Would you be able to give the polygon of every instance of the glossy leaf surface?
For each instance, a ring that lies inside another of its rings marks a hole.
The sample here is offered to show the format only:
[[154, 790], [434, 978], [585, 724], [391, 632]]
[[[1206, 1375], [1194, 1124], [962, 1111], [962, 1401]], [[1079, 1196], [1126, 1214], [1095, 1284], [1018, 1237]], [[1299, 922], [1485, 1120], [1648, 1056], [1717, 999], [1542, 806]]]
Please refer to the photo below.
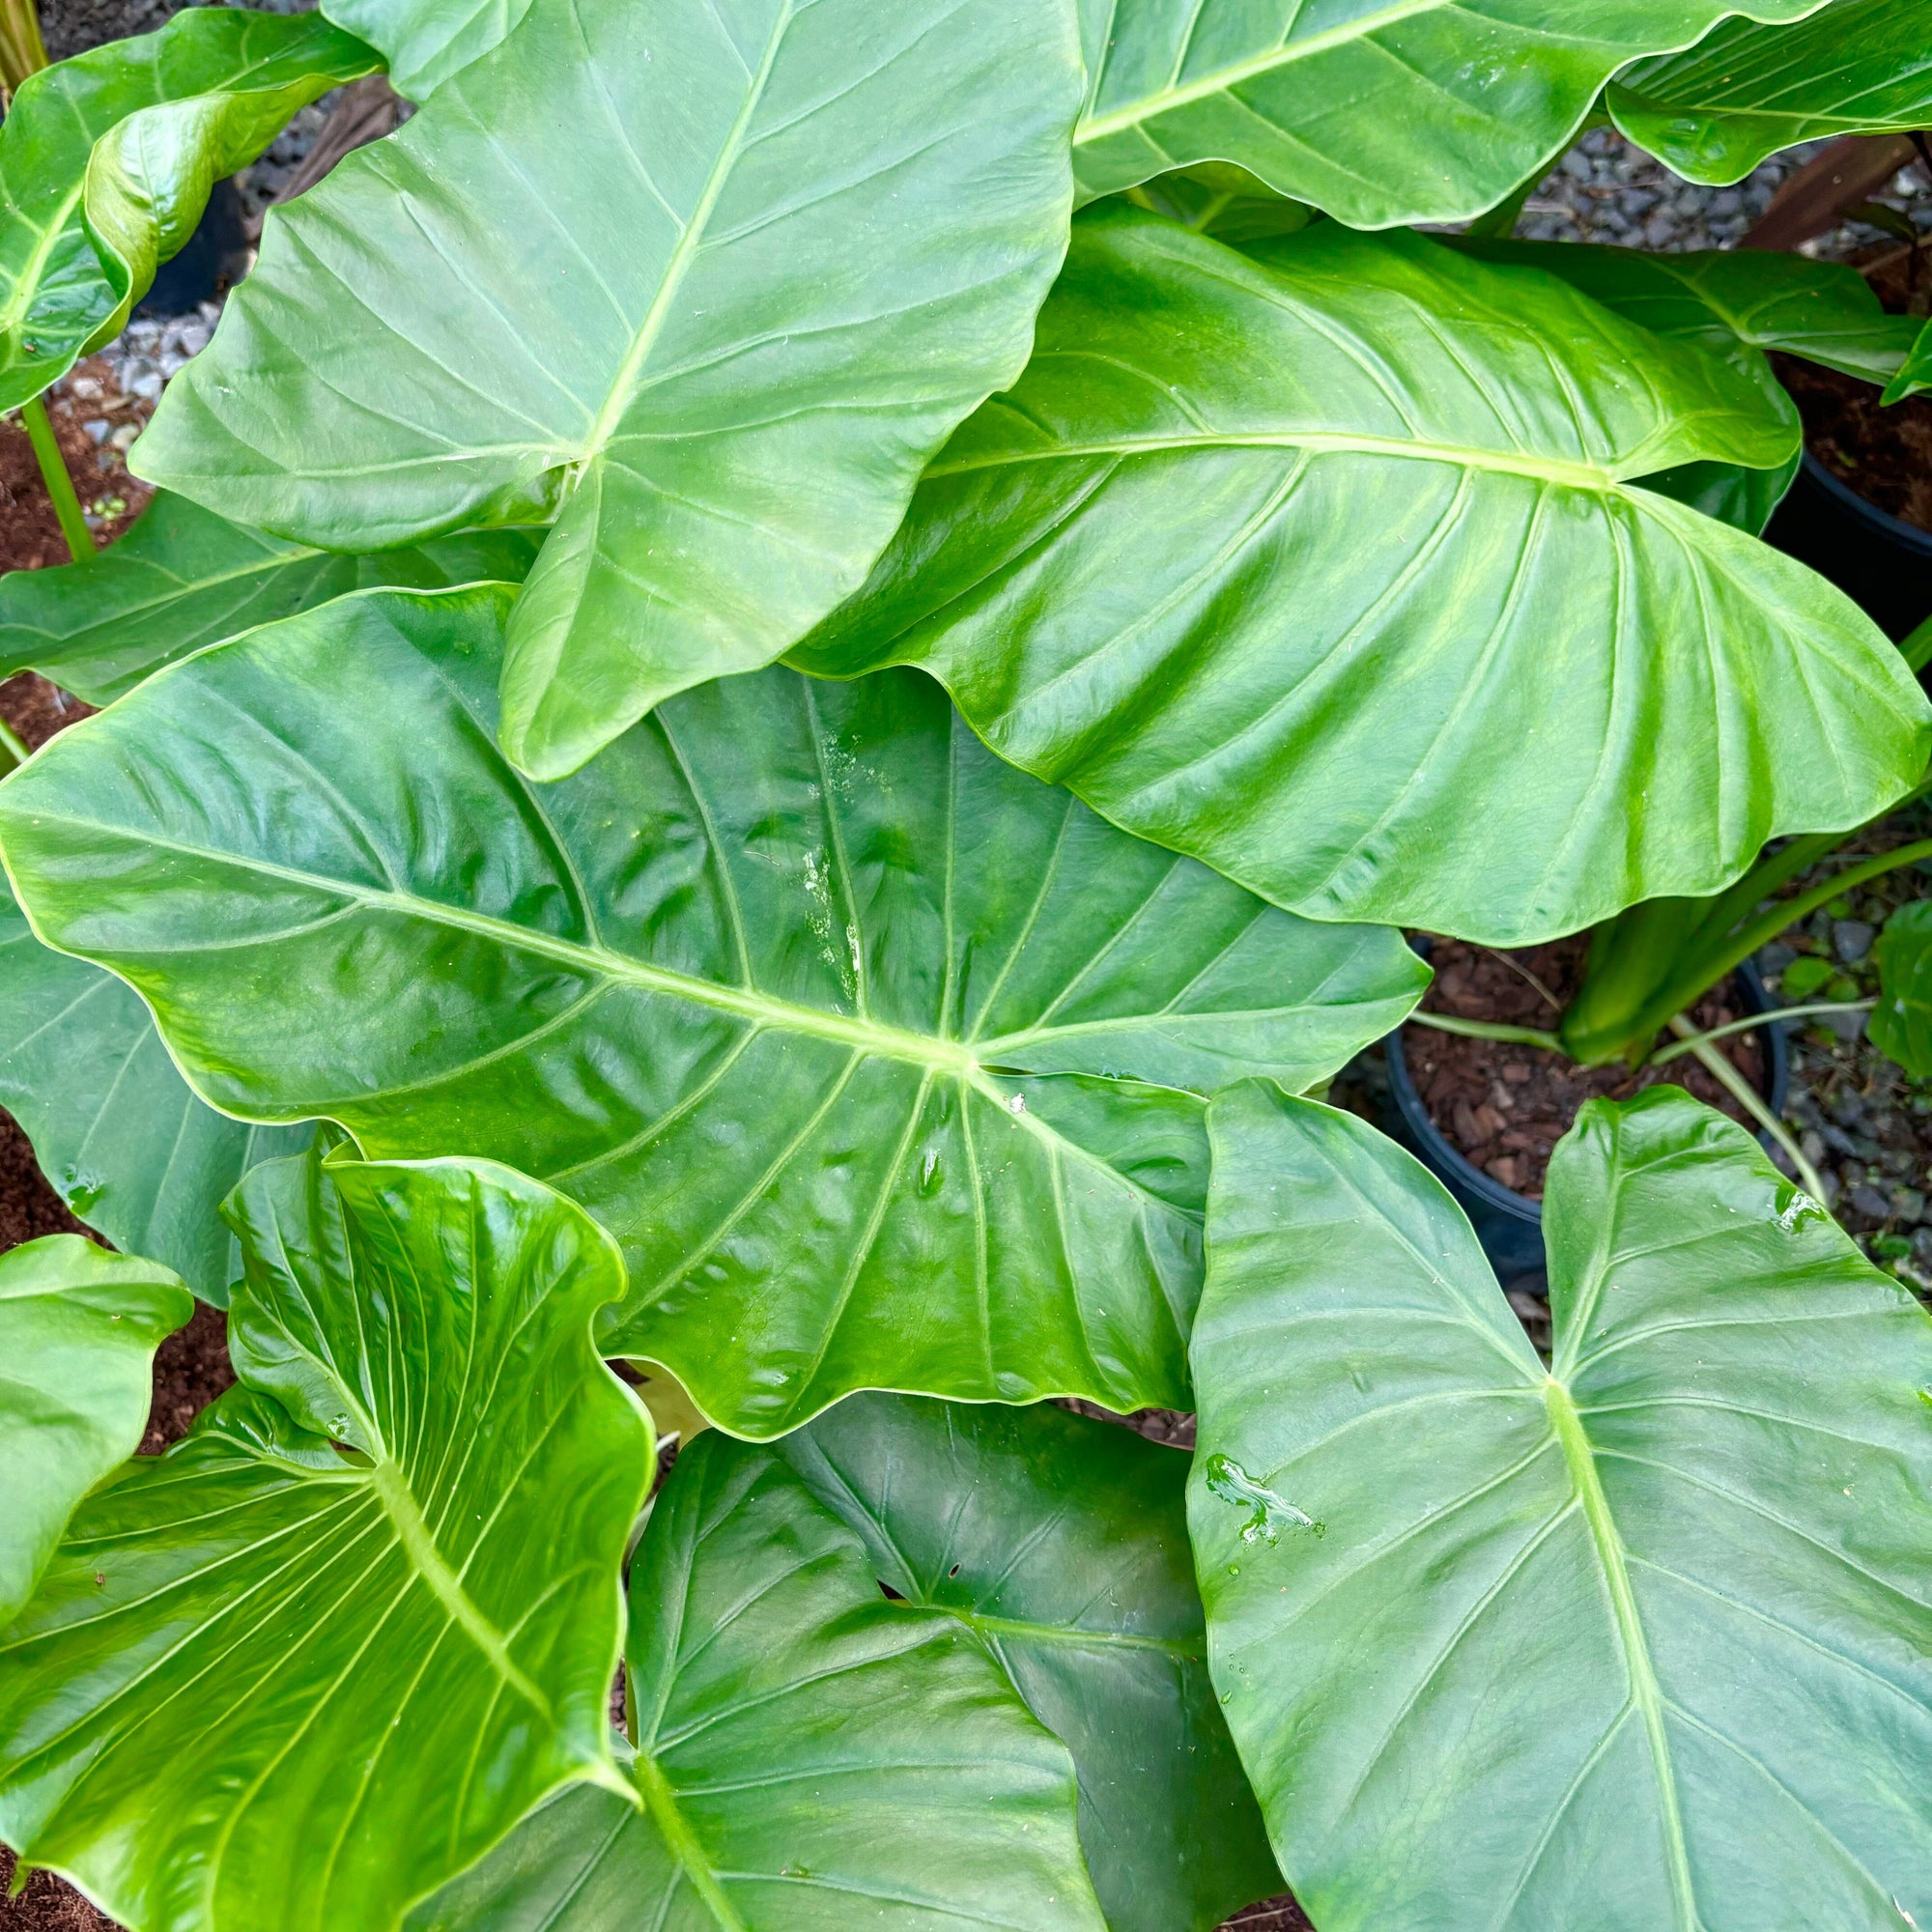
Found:
[[329, 0], [324, 11], [330, 19], [380, 49], [386, 60], [391, 85], [408, 99], [421, 102], [444, 79], [494, 48], [512, 32], [527, 13], [532, 0]]
[[1089, 98], [1075, 138], [1075, 172], [1084, 199], [1109, 193], [1175, 168], [1216, 158], [1243, 165], [1280, 191], [1321, 206], [1357, 229], [1467, 218], [1492, 206], [1568, 145], [1610, 75], [1634, 58], [1689, 45], [1725, 14], [1790, 22], [1815, 10], [1821, 0], [1080, 0], [1091, 76]]
[[1880, 976], [1880, 995], [1867, 1025], [1870, 1042], [1916, 1076], [1932, 1075], [1932, 900], [1918, 900], [1898, 908], [1887, 922], [1875, 948]]
[[[110, 43], [34, 73], [20, 86], [0, 131], [0, 409], [14, 409], [65, 374], [80, 355], [117, 332], [128, 299], [138, 299], [147, 283], [110, 282], [83, 218], [83, 197], [96, 142], [133, 117], [170, 103], [193, 106], [200, 128], [175, 128], [171, 143], [152, 127], [150, 191], [167, 196], [175, 211], [169, 254], [193, 227], [206, 198], [212, 157], [232, 168], [265, 148], [296, 110], [333, 87], [380, 66], [374, 50], [315, 16], [280, 16], [226, 8], [190, 9], [158, 33]], [[128, 222], [137, 213], [103, 177], [96, 202], [102, 219]]]
[[1201, 234], [1209, 235], [1234, 246], [1300, 231], [1315, 215], [1308, 204], [1278, 194], [1245, 169], [1228, 163], [1211, 162], [1159, 176], [1129, 192], [1131, 203], [1167, 215]]
[[996, 1665], [953, 1618], [883, 1600], [865, 1547], [771, 1451], [710, 1434], [681, 1454], [632, 1566], [629, 1693], [638, 1739], [631, 1769], [644, 1804], [641, 1816], [605, 1791], [572, 1791], [540, 1811], [478, 1866], [411, 1917], [411, 1932], [585, 1932], [631, 1924], [665, 1932], [840, 1932], [859, 1924], [925, 1932], [976, 1926], [1024, 1932], [1105, 1932], [1075, 1836], [1075, 1776], [1063, 1747], [1031, 1718]]
[[653, 1466], [649, 1422], [594, 1353], [591, 1318], [623, 1285], [616, 1250], [580, 1209], [526, 1179], [486, 1163], [329, 1164], [308, 1157], [258, 1167], [236, 1197], [249, 1274], [231, 1310], [229, 1350], [241, 1380], [167, 1456], [131, 1464], [80, 1507], [30, 1609], [0, 1639], [0, 1831], [24, 1858], [65, 1872], [123, 1924], [180, 1932], [396, 1927], [408, 1903], [466, 1866], [551, 1791], [585, 1776], [615, 1781], [605, 1707], [620, 1636], [619, 1560]]
[[1293, 1889], [1323, 1932], [1463, 1932], [1478, 1900], [1483, 1924], [1508, 1932], [1578, 1924], [1633, 1932], [1754, 1932], [1773, 1923], [1877, 1931], [1925, 1921], [1932, 1907], [1932, 1834], [1922, 1797], [1932, 1731], [1923, 1499], [1932, 1471], [1932, 1326], [1908, 1292], [1874, 1270], [1823, 1210], [1778, 1175], [1742, 1128], [1665, 1087], [1620, 1107], [1593, 1100], [1554, 1154], [1545, 1202], [1555, 1357], [1545, 1373], [1458, 1208], [1420, 1165], [1359, 1121], [1252, 1083], [1216, 1102], [1208, 1281], [1195, 1341], [1201, 1439], [1189, 1502], [1216, 1684]]
[[1887, 387], [1882, 399], [1888, 406], [1932, 387], [1932, 321], [1921, 327], [1903, 364]]
[[1182, 1401], [1206, 1175], [1201, 1095], [1260, 1065], [1295, 1089], [1323, 1077], [1407, 1012], [1426, 975], [1394, 933], [1288, 918], [1193, 863], [1132, 839], [985, 753], [929, 681], [910, 672], [830, 686], [778, 668], [689, 693], [563, 786], [527, 787], [495, 747], [495, 685], [508, 589], [363, 593], [183, 662], [52, 743], [0, 791], [0, 843], [43, 935], [123, 975], [150, 999], [199, 1092], [249, 1119], [334, 1118], [373, 1154], [476, 1151], [551, 1180], [589, 1207], [624, 1243], [634, 1279], [608, 1349], [664, 1363], [713, 1417], [745, 1434], [778, 1434], [856, 1386], [908, 1386], [987, 1400], [1083, 1392], [1117, 1408]]
[[31, 667], [97, 707], [112, 702], [161, 666], [255, 626], [295, 614], [356, 589], [384, 585], [428, 588], [488, 581], [521, 582], [544, 535], [536, 530], [469, 531], [397, 550], [352, 555], [317, 551], [223, 519], [183, 497], [161, 493], [111, 548], [74, 563], [0, 577], [0, 677]]
[[0, 1517], [0, 1630], [24, 1606], [73, 1509], [88, 1490], [137, 1449], [146, 1427], [152, 1395], [151, 1362], [161, 1340], [190, 1320], [194, 1299], [171, 1270], [141, 1259], [109, 1253], [74, 1235], [58, 1235], [24, 1243], [0, 1256], [0, 1492], [8, 1499]]
[[551, 781], [576, 768], [668, 695], [771, 662], [859, 583], [898, 522], [924, 462], [958, 421], [1023, 366], [1035, 314], [1064, 253], [1070, 188], [1066, 141], [1081, 84], [1071, 0], [748, 1], [722, 11], [702, 0], [540, 0], [513, 39], [451, 77], [395, 136], [355, 155], [268, 225], [260, 263], [229, 305], [214, 341], [170, 388], [133, 461], [140, 473], [226, 516], [332, 550], [385, 548], [464, 525], [556, 521], [513, 620], [504, 674], [503, 744], [522, 769]]
[[248, 1124], [216, 1113], [194, 1094], [171, 1060], [140, 997], [106, 970], [42, 946], [0, 877], [0, 1101], [27, 1134], [44, 1176], [71, 1211], [126, 1254], [150, 1256], [183, 1277], [203, 1298], [222, 1306], [240, 1270], [239, 1248], [217, 1210], [229, 1191], [259, 1160], [297, 1152], [311, 1138], [311, 1129]]
[[1043, 1406], [1016, 1410], [865, 1394], [841, 1403], [774, 1446], [818, 1498], [864, 1540], [876, 1577], [910, 1605], [952, 1615], [980, 1637], [1038, 1719], [1069, 1747], [1079, 1774], [1081, 1840], [1111, 1932], [1204, 1932], [1248, 1902], [1280, 1889], [1280, 1878], [1206, 1669], [1206, 1636], [1184, 1520], [1188, 1457], [1120, 1427]]
[[1925, 762], [1927, 705], [1895, 650], [1839, 591], [1751, 539], [1639, 485], [1651, 473], [1705, 459], [1775, 471], [1797, 450], [1796, 423], [1722, 357], [1635, 329], [1546, 274], [1496, 270], [1415, 236], [1370, 238], [1326, 222], [1241, 256], [1154, 216], [1117, 207], [1083, 217], [1026, 378], [966, 424], [934, 465], [869, 584], [791, 659], [834, 676], [911, 661], [938, 675], [993, 749], [1145, 837], [1198, 857], [1278, 903], [1323, 919], [1369, 918], [1513, 945], [1576, 930], [1638, 898], [1717, 891], [1778, 830], [1861, 823], [1910, 785]]
[[1718, 185], [1740, 181], [1775, 151], [1823, 137], [1861, 133], [1910, 132], [1932, 126], [1932, 5], [1926, 0], [1836, 0], [1796, 26], [1764, 27], [1746, 17], [1726, 20], [1690, 51], [1636, 64], [1608, 90], [1607, 104], [1620, 131], [1690, 181]]

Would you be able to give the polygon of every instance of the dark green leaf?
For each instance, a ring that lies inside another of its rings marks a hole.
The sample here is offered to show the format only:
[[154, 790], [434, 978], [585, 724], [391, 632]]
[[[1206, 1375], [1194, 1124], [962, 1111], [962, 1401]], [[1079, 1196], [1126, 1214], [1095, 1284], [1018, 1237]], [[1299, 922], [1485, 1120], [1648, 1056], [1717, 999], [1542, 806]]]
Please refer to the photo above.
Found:
[[8, 1499], [0, 1517], [0, 1630], [24, 1606], [74, 1507], [87, 1491], [138, 1448], [149, 1415], [153, 1353], [166, 1336], [189, 1321], [193, 1298], [172, 1271], [149, 1262], [108, 1253], [76, 1236], [61, 1235], [27, 1242], [0, 1256], [0, 1492]]
[[229, 517], [328, 549], [364, 552], [466, 525], [556, 521], [514, 617], [504, 672], [503, 745], [522, 769], [549, 780], [572, 771], [666, 696], [771, 662], [857, 585], [900, 519], [923, 465], [958, 421], [1023, 366], [1035, 313], [1064, 254], [1070, 189], [1066, 138], [1081, 86], [1071, 0], [757, 1], [723, 15], [709, 0], [538, 0], [513, 39], [450, 77], [397, 135], [353, 156], [268, 226], [260, 263], [231, 301], [214, 342], [173, 384], [133, 459], [141, 473]]
[[1294, 1890], [1324, 1932], [1515, 1932], [1582, 1925], [1657, 1932], [1761, 1932], [1770, 1925], [1885, 1932], [1932, 1921], [1932, 1828], [1923, 1800], [1932, 1738], [1924, 1496], [1932, 1477], [1932, 1326], [1908, 1293], [1876, 1272], [1822, 1209], [1776, 1172], [1744, 1129], [1664, 1087], [1621, 1107], [1593, 1100], [1552, 1159], [1545, 1203], [1555, 1358], [1546, 1374], [1450, 1197], [1415, 1161], [1356, 1120], [1252, 1083], [1216, 1102], [1208, 1277], [1194, 1347], [1202, 1407], [1190, 1514], [1217, 1687]]
[[428, 588], [485, 581], [522, 581], [544, 533], [519, 529], [465, 532], [412, 547], [353, 556], [316, 551], [228, 521], [183, 498], [161, 492], [124, 537], [102, 553], [71, 564], [0, 577], [0, 677], [31, 667], [98, 707], [122, 696], [159, 666], [255, 626], [306, 611], [355, 589], [382, 585]]
[[[0, 409], [15, 409], [67, 372], [81, 354], [118, 332], [128, 303], [144, 293], [147, 280], [125, 270], [111, 282], [84, 223], [82, 203], [95, 144], [133, 117], [146, 117], [128, 138], [128, 162], [153, 168], [147, 187], [174, 209], [162, 256], [185, 240], [207, 197], [211, 162], [226, 172], [265, 148], [297, 109], [339, 83], [375, 70], [381, 64], [373, 49], [313, 15], [289, 17], [212, 6], [188, 10], [156, 34], [113, 42], [28, 76], [0, 128]], [[93, 212], [117, 233], [131, 235], [141, 213], [103, 171]], [[186, 111], [188, 123], [154, 121], [157, 108], [171, 116]]]
[[1880, 976], [1880, 996], [1869, 1021], [1869, 1037], [1874, 1045], [1916, 1076], [1932, 1075], [1932, 900], [1918, 900], [1901, 907], [1888, 919], [1875, 950]]
[[140, 997], [107, 971], [41, 945], [0, 876], [0, 1100], [31, 1139], [43, 1173], [73, 1212], [126, 1253], [151, 1255], [180, 1275], [204, 1298], [222, 1306], [240, 1270], [239, 1248], [217, 1213], [219, 1204], [248, 1169], [263, 1158], [298, 1151], [311, 1130], [253, 1125], [221, 1115], [196, 1098], [170, 1058]]
[[1766, 27], [1743, 17], [1726, 20], [1694, 48], [1668, 57], [1645, 61], [1625, 71], [1607, 92], [1607, 104], [1620, 131], [1689, 180], [1715, 185], [1737, 183], [1775, 151], [1822, 137], [1859, 133], [1908, 132], [1932, 126], [1932, 5], [1926, 0], [1836, 0], [1796, 26]]
[[1776, 22], [1799, 19], [1820, 0], [1080, 0], [1091, 75], [1088, 102], [1075, 136], [1075, 172], [1084, 198], [1103, 195], [1180, 166], [1216, 158], [1243, 165], [1280, 191], [1324, 208], [1358, 229], [1464, 219], [1492, 207], [1568, 145], [1613, 71], [1639, 56], [1686, 46], [1729, 13]]
[[1242, 256], [1149, 214], [1112, 207], [1082, 218], [1025, 379], [966, 424], [934, 465], [869, 585], [793, 656], [804, 669], [838, 675], [911, 661], [938, 675], [993, 749], [1147, 838], [1193, 854], [1280, 904], [1322, 918], [1371, 918], [1514, 945], [1578, 929], [1639, 898], [1716, 892], [1778, 831], [1862, 823], [1915, 781], [1926, 762], [1928, 706], [1889, 642], [1840, 592], [1790, 559], [1638, 484], [1656, 471], [1703, 459], [1778, 470], [1798, 449], [1796, 422], [1722, 357], [1639, 330], [1543, 272], [1497, 270], [1416, 236], [1367, 237], [1328, 221]]
[[1903, 364], [1885, 390], [1882, 401], [1889, 406], [1923, 390], [1932, 389], [1932, 321], [1922, 326]]
[[711, 1415], [743, 1434], [779, 1434], [857, 1386], [1012, 1401], [1072, 1391], [1120, 1408], [1186, 1402], [1185, 1336], [1197, 1290], [1206, 1155], [1201, 1095], [1259, 1065], [1296, 1089], [1325, 1076], [1406, 1013], [1427, 976], [1392, 931], [1310, 923], [1278, 913], [1195, 864], [1130, 838], [985, 753], [930, 682], [910, 671], [830, 686], [778, 668], [688, 693], [569, 782], [535, 792], [507, 766], [493, 739], [506, 586], [436, 593], [364, 592], [182, 662], [49, 745], [0, 790], [0, 838], [23, 899], [49, 940], [119, 972], [153, 1003], [170, 1043], [205, 1098], [251, 1120], [338, 1119], [372, 1154], [481, 1153], [552, 1180], [590, 1208], [624, 1242], [635, 1279], [610, 1349], [665, 1363]]
[[641, 1816], [606, 1792], [571, 1791], [535, 1815], [479, 1866], [410, 1917], [411, 1932], [598, 1932], [632, 1925], [672, 1932], [845, 1932], [859, 1924], [928, 1932], [970, 1926], [1026, 1932], [1105, 1932], [1075, 1837], [1075, 1776], [1064, 1747], [1029, 1716], [1006, 1679], [953, 1618], [883, 1601], [864, 1547], [770, 1451], [709, 1434], [681, 1455], [632, 1569], [629, 1694], [639, 1745], [630, 1766], [644, 1804]]
[[874, 1395], [849, 1398], [774, 1446], [818, 1498], [865, 1541], [877, 1577], [914, 1606], [947, 1612], [978, 1634], [1037, 1718], [1068, 1746], [1080, 1776], [1080, 1837], [1112, 1932], [1180, 1932], [1216, 1926], [1238, 1907], [1282, 1888], [1261, 1821], [1206, 1672], [1206, 1635], [1184, 1520], [1188, 1457], [1118, 1427], [1044, 1406], [1014, 1410]]
[[1208, 234], [1235, 246], [1298, 231], [1307, 225], [1314, 212], [1307, 204], [1278, 194], [1245, 169], [1226, 163], [1210, 162], [1160, 176], [1130, 191], [1129, 199], [1136, 205], [1166, 215], [1202, 234]]
[[606, 1704], [619, 1638], [618, 1563], [652, 1469], [649, 1422], [594, 1353], [590, 1320], [624, 1282], [616, 1249], [582, 1211], [542, 1186], [489, 1163], [362, 1164], [307, 1157], [256, 1168], [235, 1199], [249, 1271], [231, 1311], [229, 1349], [241, 1380], [165, 1458], [133, 1463], [81, 1505], [29, 1609], [0, 1640], [0, 1833], [26, 1860], [63, 1871], [125, 1925], [183, 1932], [288, 1932], [328, 1925], [389, 1932], [412, 1900], [462, 1870], [550, 1792], [586, 1776], [625, 1788], [611, 1759]]

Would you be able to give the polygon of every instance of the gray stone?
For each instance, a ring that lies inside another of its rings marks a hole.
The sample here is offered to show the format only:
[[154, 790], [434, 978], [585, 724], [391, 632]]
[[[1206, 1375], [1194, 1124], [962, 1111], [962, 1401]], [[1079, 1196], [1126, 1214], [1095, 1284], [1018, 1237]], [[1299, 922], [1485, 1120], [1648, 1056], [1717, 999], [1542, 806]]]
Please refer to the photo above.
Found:
[[1816, 1129], [1806, 1128], [1800, 1137], [1800, 1146], [1806, 1159], [1815, 1167], [1824, 1163], [1827, 1150], [1823, 1137]]
[[1775, 941], [1759, 950], [1756, 958], [1760, 971], [1768, 978], [1776, 978], [1799, 956], [1797, 949], [1781, 941]]
[[1563, 172], [1577, 182], [1587, 183], [1593, 179], [1596, 170], [1592, 161], [1581, 150], [1573, 150], [1564, 156], [1560, 165]]
[[1875, 927], [1864, 921], [1847, 919], [1835, 922], [1833, 928], [1833, 944], [1838, 958], [1848, 964], [1861, 960], [1869, 952], [1876, 935]]
[[1848, 1204], [1856, 1212], [1873, 1219], [1884, 1221], [1892, 1218], [1893, 1209], [1889, 1201], [1870, 1185], [1862, 1183], [1848, 1190]]
[[1890, 1190], [1890, 1201], [1895, 1217], [1906, 1223], [1917, 1223], [1923, 1219], [1927, 1197], [1920, 1191], [1908, 1186], [1897, 1186]]
[[1868, 1015], [1863, 1011], [1841, 1011], [1819, 1016], [1821, 1023], [1846, 1043], [1855, 1043], [1863, 1036]]
[[1921, 1227], [1912, 1236], [1913, 1259], [1923, 1267], [1932, 1268], [1932, 1228]]
[[1824, 1124], [1820, 1130], [1824, 1145], [1832, 1151], [1842, 1155], [1856, 1155], [1859, 1151], [1857, 1144], [1843, 1129], [1828, 1122]]
[[98, 445], [104, 444], [112, 426], [106, 418], [97, 418], [84, 421], [82, 427], [91, 440]]

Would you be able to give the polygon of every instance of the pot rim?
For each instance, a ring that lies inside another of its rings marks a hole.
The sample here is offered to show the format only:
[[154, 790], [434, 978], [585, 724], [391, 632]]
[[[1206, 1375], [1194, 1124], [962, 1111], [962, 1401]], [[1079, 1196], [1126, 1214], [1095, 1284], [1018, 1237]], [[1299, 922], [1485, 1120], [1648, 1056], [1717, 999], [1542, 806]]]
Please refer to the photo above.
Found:
[[1806, 446], [1803, 455], [1803, 467], [1807, 477], [1825, 489], [1847, 512], [1870, 526], [1875, 533], [1902, 549], [1932, 561], [1932, 534], [1879, 508], [1831, 471]]

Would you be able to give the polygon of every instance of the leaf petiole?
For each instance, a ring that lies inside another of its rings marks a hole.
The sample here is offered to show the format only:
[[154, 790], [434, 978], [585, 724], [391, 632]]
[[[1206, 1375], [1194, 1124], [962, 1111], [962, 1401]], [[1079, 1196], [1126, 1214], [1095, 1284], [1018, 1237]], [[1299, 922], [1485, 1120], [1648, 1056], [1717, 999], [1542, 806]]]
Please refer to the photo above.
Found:
[[1833, 1012], [1872, 1010], [1876, 1001], [1812, 1003], [1753, 1014], [1703, 1033], [1679, 1038], [1675, 1043], [1659, 1048], [1645, 1064], [1650, 1066], [1660, 1066], [1701, 1044], [1715, 1041], [1728, 1036], [1789, 1020]]
[[1692, 1024], [1680, 1012], [1667, 1023], [1685, 1045], [1788, 1155], [1807, 1193], [1824, 1208], [1827, 1197], [1821, 1179], [1787, 1127], [1749, 1082], [1719, 1049], [1693, 1031]]
[[21, 406], [21, 414], [71, 558], [76, 561], [95, 554], [96, 547], [42, 397], [36, 396]]
[[1407, 1016], [1409, 1022], [1466, 1037], [1537, 1046], [1552, 1052], [1564, 1053], [1564, 1049], [1555, 1033], [1541, 1030], [1499, 1023], [1475, 1021], [1416, 1009]]

